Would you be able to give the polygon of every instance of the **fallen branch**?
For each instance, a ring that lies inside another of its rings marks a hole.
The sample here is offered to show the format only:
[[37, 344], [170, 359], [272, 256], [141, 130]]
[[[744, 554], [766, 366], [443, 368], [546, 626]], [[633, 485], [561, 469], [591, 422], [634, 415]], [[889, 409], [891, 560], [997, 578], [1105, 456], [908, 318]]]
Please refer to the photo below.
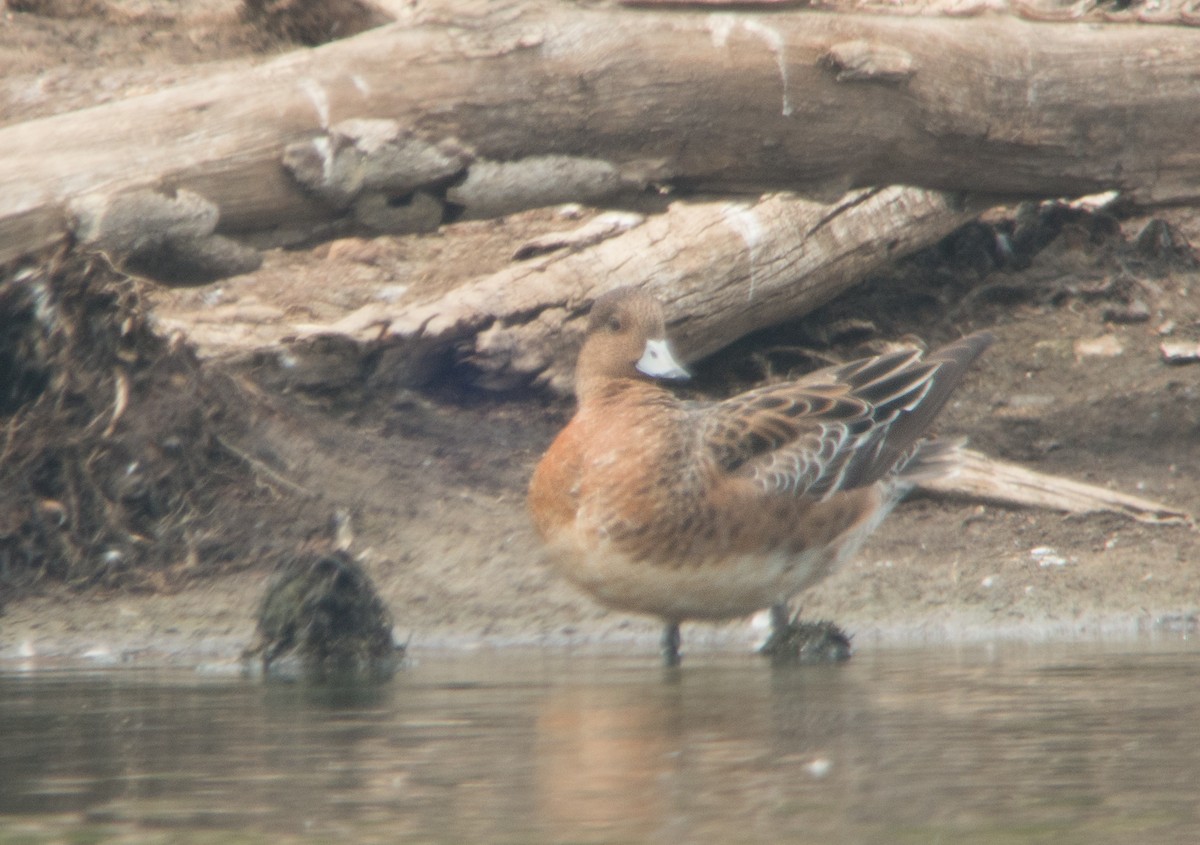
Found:
[[920, 483], [921, 489], [938, 494], [958, 496], [1016, 506], [1041, 508], [1073, 514], [1105, 512], [1119, 514], [1144, 523], [1194, 526], [1193, 517], [1187, 513], [1155, 501], [1064, 478], [1036, 472], [1017, 465], [993, 459], [973, 450], [961, 449], [961, 465], [954, 475]]
[[380, 366], [397, 368], [384, 379], [413, 383], [438, 375], [424, 362], [443, 361], [448, 349], [475, 367], [481, 387], [504, 390], [533, 383], [570, 393], [575, 355], [592, 298], [612, 288], [629, 284], [649, 289], [664, 302], [678, 350], [685, 360], [696, 360], [759, 328], [800, 316], [826, 302], [896, 257], [937, 241], [977, 213], [941, 193], [909, 188], [854, 192], [832, 206], [780, 194], [753, 202], [677, 203], [633, 229], [584, 250], [540, 256], [451, 291], [434, 302], [418, 306], [373, 303], [332, 324], [293, 326], [302, 335], [339, 334], [391, 348]]

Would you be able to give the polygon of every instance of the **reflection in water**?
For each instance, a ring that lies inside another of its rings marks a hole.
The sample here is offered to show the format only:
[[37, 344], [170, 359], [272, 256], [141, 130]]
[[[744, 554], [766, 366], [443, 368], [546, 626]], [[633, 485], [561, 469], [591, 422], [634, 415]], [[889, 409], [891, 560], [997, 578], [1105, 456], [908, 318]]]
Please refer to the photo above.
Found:
[[846, 666], [773, 669], [750, 656], [693, 654], [682, 670], [663, 670], [648, 659], [519, 652], [469, 656], [433, 654], [386, 684], [328, 687], [149, 671], [0, 674], [0, 842], [120, 837], [129, 841], [208, 841], [235, 832], [242, 841], [311, 840], [489, 842], [967, 841], [1072, 843], [1200, 841], [1195, 785], [1200, 776], [1200, 651], [1184, 643], [1110, 648], [1067, 646], [862, 651]]
[[552, 830], [565, 835], [577, 825], [588, 830], [605, 830], [617, 819], [622, 825], [642, 829], [653, 828], [655, 821], [665, 815], [664, 788], [680, 751], [679, 732], [673, 729], [671, 713], [656, 696], [647, 701], [628, 687], [611, 689], [611, 695], [588, 688], [552, 688], [538, 711], [535, 754], [537, 810]]
[[[837, 667], [808, 667], [780, 671], [739, 664], [688, 668], [658, 683], [606, 683], [602, 676], [589, 683], [550, 688], [539, 708], [537, 753], [539, 814], [556, 838], [674, 837], [692, 838], [707, 830], [720, 842], [733, 831], [758, 839], [774, 835], [796, 810], [803, 811], [808, 829], [830, 811], [820, 803], [837, 800], [836, 787], [824, 791], [811, 773], [827, 762], [852, 702], [856, 681]], [[822, 802], [813, 802], [812, 794], [826, 792]]]

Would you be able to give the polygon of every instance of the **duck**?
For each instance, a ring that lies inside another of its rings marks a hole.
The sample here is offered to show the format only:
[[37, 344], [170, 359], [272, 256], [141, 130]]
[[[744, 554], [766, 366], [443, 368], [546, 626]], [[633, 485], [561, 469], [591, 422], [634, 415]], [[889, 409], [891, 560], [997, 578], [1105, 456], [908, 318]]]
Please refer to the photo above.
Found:
[[552, 567], [597, 602], [614, 610], [657, 617], [663, 622], [662, 652], [666, 665], [679, 665], [682, 622], [728, 620], [770, 609], [773, 628], [786, 624], [788, 603], [850, 559], [903, 495], [919, 481], [950, 473], [963, 440], [928, 438], [926, 432], [974, 361], [994, 340], [988, 332], [970, 334], [928, 354], [907, 348], [820, 369], [796, 380], [770, 384], [720, 400], [680, 398], [668, 385], [690, 376], [673, 351], [661, 302], [638, 287], [621, 287], [597, 297], [592, 306], [575, 368], [576, 411], [536, 465], [528, 488], [527, 505]]

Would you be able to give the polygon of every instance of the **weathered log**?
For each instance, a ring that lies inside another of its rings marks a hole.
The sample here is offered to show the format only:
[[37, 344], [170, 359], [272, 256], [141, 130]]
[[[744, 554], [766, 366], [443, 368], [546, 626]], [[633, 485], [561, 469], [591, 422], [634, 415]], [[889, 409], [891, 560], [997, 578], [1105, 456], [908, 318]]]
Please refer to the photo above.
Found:
[[922, 482], [919, 486], [928, 492], [1017, 507], [1040, 508], [1078, 515], [1102, 512], [1119, 514], [1143, 523], [1194, 526], [1194, 518], [1186, 512], [1159, 502], [1061, 477], [1036, 472], [1018, 465], [995, 459], [973, 450], [960, 449], [957, 469], [952, 475]]
[[573, 365], [592, 299], [615, 286], [634, 285], [651, 291], [665, 303], [672, 335], [684, 360], [696, 360], [756, 329], [807, 313], [852, 286], [891, 259], [948, 234], [979, 211], [943, 193], [905, 188], [853, 192], [832, 206], [780, 194], [755, 202], [678, 203], [623, 233], [580, 251], [544, 254], [460, 287], [427, 304], [373, 303], [332, 324], [288, 326], [289, 333], [311, 337], [341, 335], [384, 347], [377, 377], [412, 384], [437, 373], [426, 362], [443, 361], [448, 350], [474, 366], [482, 387], [504, 390], [533, 383], [567, 393], [571, 391]]
[[[174, 198], [181, 189], [210, 204], [218, 223], [212, 233], [147, 239], [169, 260], [200, 262], [198, 277], [215, 271], [198, 255], [210, 235], [255, 236], [276, 243], [354, 226], [388, 231], [423, 229], [462, 216], [506, 213], [517, 208], [568, 200], [594, 201], [649, 184], [723, 191], [815, 190], [831, 196], [858, 185], [903, 184], [1007, 196], [1070, 196], [1115, 188], [1142, 202], [1190, 202], [1200, 198], [1200, 147], [1196, 145], [1200, 31], [1180, 27], [1049, 25], [1008, 18], [888, 18], [806, 12], [754, 13], [666, 11], [537, 4], [434, 7], [421, 25], [393, 25], [312, 50], [290, 54], [245, 72], [0, 129], [0, 263], [78, 231], [80, 217], [104, 220], [104, 202], [132, 191]], [[152, 212], [168, 204], [144, 202], [141, 236], [128, 243], [104, 242], [114, 252], [135, 252], [148, 235], [178, 221]], [[228, 243], [216, 242], [213, 264], [228, 258]]]

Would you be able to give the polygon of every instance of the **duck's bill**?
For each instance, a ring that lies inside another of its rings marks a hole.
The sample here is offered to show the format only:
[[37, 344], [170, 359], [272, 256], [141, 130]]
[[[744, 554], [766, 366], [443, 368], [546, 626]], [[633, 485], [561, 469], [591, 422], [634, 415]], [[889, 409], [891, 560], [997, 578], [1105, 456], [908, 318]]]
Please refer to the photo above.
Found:
[[647, 341], [643, 354], [635, 366], [642, 373], [653, 378], [674, 379], [682, 380], [690, 378], [690, 373], [676, 361], [666, 340], [660, 339]]

